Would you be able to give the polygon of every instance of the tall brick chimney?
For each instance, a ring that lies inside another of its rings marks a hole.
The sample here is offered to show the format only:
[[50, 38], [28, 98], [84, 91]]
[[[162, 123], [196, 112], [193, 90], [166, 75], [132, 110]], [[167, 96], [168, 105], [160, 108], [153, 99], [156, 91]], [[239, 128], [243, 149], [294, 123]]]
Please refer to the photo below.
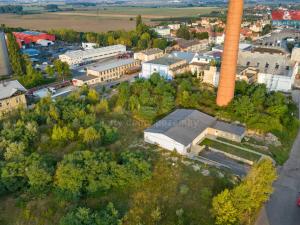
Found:
[[226, 34], [223, 54], [222, 57], [222, 63], [218, 90], [217, 99], [217, 106], [226, 106], [230, 103], [234, 96], [236, 74], [238, 55], [240, 35], [241, 26], [243, 13], [243, 0], [229, 0], [229, 5], [226, 26]]

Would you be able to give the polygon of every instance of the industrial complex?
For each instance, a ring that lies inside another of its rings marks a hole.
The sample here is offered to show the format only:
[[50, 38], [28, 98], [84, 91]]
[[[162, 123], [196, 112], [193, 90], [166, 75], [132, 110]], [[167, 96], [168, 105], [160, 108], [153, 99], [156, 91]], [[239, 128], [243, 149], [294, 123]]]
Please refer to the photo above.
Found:
[[59, 58], [62, 61], [67, 63], [72, 67], [74, 67], [84, 65], [90, 63], [95, 62], [98, 60], [107, 58], [117, 56], [123, 53], [126, 53], [126, 46], [122, 45], [112, 45], [114, 46], [110, 46], [101, 48], [96, 48], [85, 50], [83, 50], [69, 51], [64, 54], [60, 55]]

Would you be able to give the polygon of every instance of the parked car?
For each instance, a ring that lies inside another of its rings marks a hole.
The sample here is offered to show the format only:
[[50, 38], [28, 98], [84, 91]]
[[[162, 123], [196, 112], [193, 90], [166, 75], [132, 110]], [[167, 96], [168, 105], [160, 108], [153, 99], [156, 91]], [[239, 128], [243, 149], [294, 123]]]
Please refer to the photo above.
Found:
[[297, 201], [297, 206], [300, 207], [300, 196]]

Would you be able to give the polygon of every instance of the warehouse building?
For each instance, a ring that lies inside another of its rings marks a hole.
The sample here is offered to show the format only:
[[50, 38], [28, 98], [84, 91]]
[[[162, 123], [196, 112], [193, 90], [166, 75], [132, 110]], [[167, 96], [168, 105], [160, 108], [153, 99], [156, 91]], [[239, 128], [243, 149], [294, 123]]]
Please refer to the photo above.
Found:
[[10, 62], [9, 60], [8, 51], [6, 43], [5, 34], [2, 32], [0, 32], [0, 77], [2, 76], [6, 76], [10, 74]]
[[272, 20], [273, 26], [277, 26], [282, 27], [280, 26], [289, 27], [300, 28], [300, 11], [298, 10], [274, 10], [272, 13]]
[[246, 131], [245, 127], [220, 121], [215, 118], [197, 110], [179, 109], [173, 112], [144, 131], [144, 141], [148, 143], [157, 145], [165, 149], [172, 151], [174, 150], [183, 155], [187, 155], [193, 148], [195, 146], [202, 142], [207, 136], [221, 137], [232, 141], [241, 142], [245, 135]]
[[13, 34], [15, 37], [20, 47], [24, 46], [25, 45], [29, 45], [33, 43], [46, 45], [45, 44], [49, 45], [53, 44], [53, 43], [56, 39], [55, 35], [48, 34], [40, 32], [30, 31], [25, 31], [23, 32], [13, 32]]
[[8, 112], [21, 107], [26, 107], [27, 103], [26, 102], [25, 94], [27, 90], [16, 80], [11, 80], [13, 81], [1, 81], [0, 84], [0, 117], [4, 115]]
[[178, 39], [177, 42], [178, 43], [171, 48], [176, 51], [193, 52], [199, 52], [207, 49], [209, 45], [209, 43], [207, 39], [201, 40], [192, 40]]
[[259, 47], [254, 49], [251, 51], [240, 51], [239, 53], [238, 64], [241, 66], [254, 68], [258, 70], [257, 82], [261, 84], [265, 84], [267, 88], [271, 91], [291, 92], [295, 79], [295, 77], [298, 72], [298, 64], [292, 61], [289, 55], [282, 51], [283, 50], [268, 48], [263, 48]]
[[111, 46], [99, 48], [86, 50], [81, 50], [69, 51], [64, 54], [60, 55], [59, 58], [62, 62], [65, 62], [73, 68], [79, 66], [94, 62], [98, 60], [107, 58], [117, 56], [126, 52], [126, 46], [122, 45], [115, 45]]
[[129, 74], [140, 71], [140, 61], [129, 58], [131, 59], [126, 59], [114, 60], [96, 65], [91, 67], [87, 68], [87, 74], [73, 79], [73, 84], [76, 86], [91, 85], [104, 82], [108, 82], [119, 79], [123, 76]]
[[168, 80], [172, 80], [176, 75], [177, 74], [183, 73], [188, 71], [189, 67], [188, 68], [188, 63], [186, 60], [175, 57], [170, 55], [167, 55], [160, 58], [146, 62], [145, 61], [142, 65], [142, 72], [140, 75], [141, 78], [149, 79], [152, 74], [157, 73], [158, 73], [163, 77]]

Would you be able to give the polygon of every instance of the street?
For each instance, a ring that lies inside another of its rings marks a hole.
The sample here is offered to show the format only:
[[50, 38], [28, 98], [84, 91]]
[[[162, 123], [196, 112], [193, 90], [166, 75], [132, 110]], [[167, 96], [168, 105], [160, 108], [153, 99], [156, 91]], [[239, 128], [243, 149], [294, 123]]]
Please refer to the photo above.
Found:
[[[293, 146], [290, 156], [288, 160], [280, 170], [278, 180], [274, 184], [274, 192], [270, 199], [262, 209], [256, 222], [255, 225], [300, 225], [300, 209], [296, 203], [299, 196], [300, 198], [300, 131]], [[300, 91], [293, 92], [293, 99], [300, 105]]]

